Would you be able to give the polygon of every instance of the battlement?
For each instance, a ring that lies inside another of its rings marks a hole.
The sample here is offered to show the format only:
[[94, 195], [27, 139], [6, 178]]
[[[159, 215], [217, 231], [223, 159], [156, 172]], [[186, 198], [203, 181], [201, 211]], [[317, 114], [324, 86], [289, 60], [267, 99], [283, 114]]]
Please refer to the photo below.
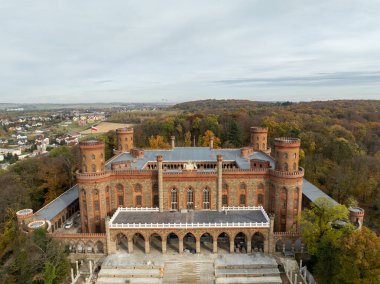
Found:
[[350, 213], [351, 216], [360, 217], [364, 217], [365, 213], [365, 210], [361, 208], [357, 207], [349, 207], [348, 209]]
[[278, 138], [275, 138], [274, 140], [275, 146], [286, 146], [299, 147], [301, 142], [302, 141], [298, 138], [286, 137], [282, 137]]
[[134, 130], [133, 128], [129, 128], [125, 127], [127, 128], [120, 128], [116, 129], [116, 133], [119, 134], [133, 134]]
[[268, 128], [266, 127], [250, 127], [250, 132], [253, 133], [266, 133], [268, 132]]
[[80, 144], [80, 148], [101, 148], [105, 146], [105, 145], [104, 141], [96, 140], [88, 140], [84, 141], [80, 141], [79, 146]]

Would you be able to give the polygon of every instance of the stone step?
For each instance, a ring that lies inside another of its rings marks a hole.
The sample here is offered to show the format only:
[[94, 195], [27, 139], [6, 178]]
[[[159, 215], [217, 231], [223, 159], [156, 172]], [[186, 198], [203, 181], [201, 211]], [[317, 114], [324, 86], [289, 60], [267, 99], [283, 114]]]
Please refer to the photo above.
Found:
[[95, 284], [118, 284], [122, 283], [123, 284], [129, 283], [134, 284], [132, 283], [139, 284], [161, 284], [162, 282], [162, 280], [161, 279], [153, 278], [135, 278], [131, 279], [125, 278], [103, 278], [98, 278], [98, 279]]
[[159, 278], [160, 277], [160, 273], [159, 269], [132, 269], [134, 268], [126, 269], [115, 269], [117, 268], [109, 269], [103, 269], [103, 267], [99, 273], [99, 276], [116, 277], [122, 277], [126, 278], [126, 277], [130, 278], [137, 277], [144, 277], [146, 278], [151, 277], [155, 277]]
[[283, 283], [280, 276], [266, 276], [262, 277], [237, 277], [217, 278], [215, 283], [218, 284], [281, 284]]
[[277, 267], [275, 268], [270, 268], [250, 269], [222, 269], [216, 268], [215, 273], [216, 277], [250, 277], [271, 276], [276, 276], [280, 275], [280, 273]]

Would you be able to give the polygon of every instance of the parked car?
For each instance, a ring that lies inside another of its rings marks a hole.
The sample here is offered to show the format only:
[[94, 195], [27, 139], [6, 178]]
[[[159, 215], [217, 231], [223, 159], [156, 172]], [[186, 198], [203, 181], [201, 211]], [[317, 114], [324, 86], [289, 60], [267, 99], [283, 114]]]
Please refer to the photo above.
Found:
[[73, 227], [73, 219], [68, 219], [70, 220], [67, 220], [66, 224], [64, 226], [65, 229], [69, 229]]

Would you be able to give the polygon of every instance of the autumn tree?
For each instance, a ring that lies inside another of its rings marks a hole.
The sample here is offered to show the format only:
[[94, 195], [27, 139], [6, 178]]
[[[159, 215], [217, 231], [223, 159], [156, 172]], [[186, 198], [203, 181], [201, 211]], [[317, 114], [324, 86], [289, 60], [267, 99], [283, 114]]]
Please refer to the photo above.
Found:
[[157, 135], [155, 136], [151, 136], [149, 139], [149, 148], [154, 149], [169, 149], [170, 147], [170, 146], [165, 140], [163, 136]]
[[219, 148], [221, 142], [219, 138], [215, 136], [213, 132], [211, 130], [207, 130], [202, 137], [202, 146], [204, 147], [208, 147], [210, 144], [210, 138], [213, 137], [213, 148]]
[[190, 147], [191, 145], [191, 132], [189, 131], [188, 130], [185, 134], [184, 142], [184, 146], [186, 147]]

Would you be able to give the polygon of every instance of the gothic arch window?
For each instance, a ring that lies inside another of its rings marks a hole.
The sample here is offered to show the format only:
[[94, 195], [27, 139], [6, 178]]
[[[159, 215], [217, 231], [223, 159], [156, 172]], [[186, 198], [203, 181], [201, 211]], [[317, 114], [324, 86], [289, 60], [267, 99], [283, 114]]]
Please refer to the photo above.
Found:
[[176, 188], [172, 188], [171, 191], [171, 209], [174, 210], [178, 210], [178, 190]]
[[186, 194], [187, 200], [186, 205], [187, 209], [194, 209], [194, 190], [190, 187], [189, 189], [188, 187]]
[[94, 164], [92, 164], [91, 167], [93, 173], [97, 172], [96, 171], [96, 165]]
[[293, 171], [296, 171], [297, 169], [297, 165], [294, 161], [293, 167]]
[[134, 207], [142, 207], [142, 186], [140, 184], [136, 184], [134, 187]]
[[81, 193], [82, 191], [82, 195], [85, 200], [86, 197], [86, 192], [84, 188], [82, 188]]
[[116, 186], [117, 192], [117, 203], [119, 207], [124, 207], [124, 189], [122, 185], [121, 184], [117, 184]]
[[222, 206], [227, 207], [228, 207], [228, 186], [226, 187], [227, 188], [223, 187], [222, 194]]
[[203, 209], [210, 209], [210, 192], [208, 188], [206, 187], [203, 191]]
[[241, 183], [240, 184], [240, 188], [241, 190], [245, 190], [247, 187], [245, 183], [243, 182]]
[[284, 171], [288, 171], [289, 169], [287, 168], [289, 168], [287, 163], [284, 163]]
[[229, 189], [229, 185], [225, 182], [224, 184], [223, 182], [223, 189], [229, 190], [227, 189]]
[[91, 157], [94, 161], [96, 157], [95, 154], [92, 154]]
[[297, 187], [294, 192], [294, 209], [298, 209], [299, 197], [300, 189]]
[[95, 196], [99, 196], [97, 195], [99, 194], [98, 189], [94, 189], [93, 192]]
[[159, 201], [158, 184], [156, 183], [155, 182], [152, 186], [152, 207], [159, 207]]
[[287, 159], [288, 159], [288, 153], [284, 153], [284, 158]]
[[102, 152], [100, 156], [103, 160], [103, 158], [104, 156]]
[[281, 190], [281, 209], [286, 209], [287, 207], [287, 190], [284, 186]]
[[265, 197], [264, 190], [264, 185], [263, 183], [259, 183], [257, 190], [257, 203], [256, 201], [257, 206], [263, 206], [264, 204], [264, 195]]

